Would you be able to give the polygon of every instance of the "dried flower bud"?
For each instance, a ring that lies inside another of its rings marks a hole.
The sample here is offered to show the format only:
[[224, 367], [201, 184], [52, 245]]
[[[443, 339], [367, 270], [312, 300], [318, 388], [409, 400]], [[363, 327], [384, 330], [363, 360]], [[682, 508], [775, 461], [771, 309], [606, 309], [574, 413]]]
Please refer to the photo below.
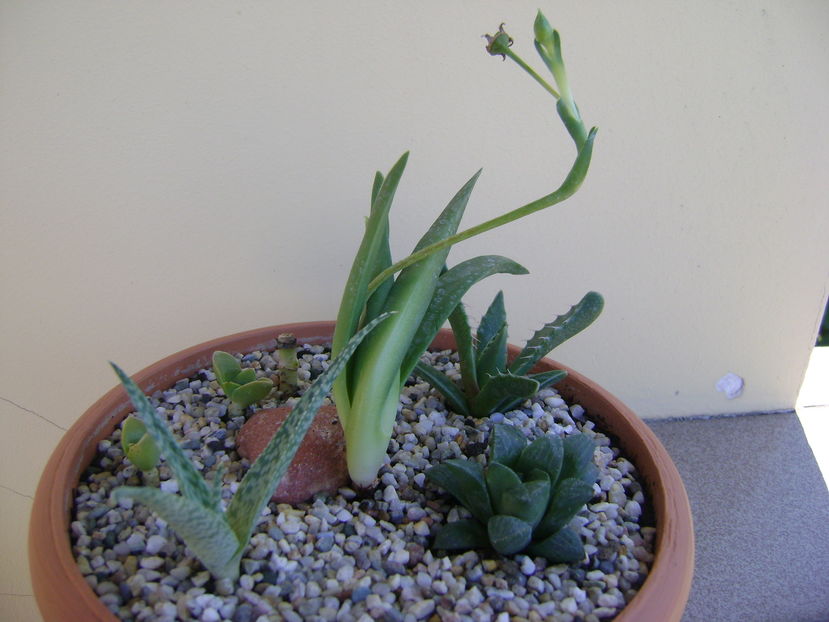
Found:
[[504, 30], [504, 22], [499, 26], [499, 30], [493, 35], [486, 34], [484, 36], [487, 41], [486, 50], [492, 55], [501, 55], [503, 60], [505, 60], [508, 48], [512, 46], [513, 40]]

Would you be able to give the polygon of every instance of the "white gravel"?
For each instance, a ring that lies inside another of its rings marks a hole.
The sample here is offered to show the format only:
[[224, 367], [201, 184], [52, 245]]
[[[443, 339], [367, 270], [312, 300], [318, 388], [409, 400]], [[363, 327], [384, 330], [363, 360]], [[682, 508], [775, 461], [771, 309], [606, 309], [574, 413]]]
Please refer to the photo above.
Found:
[[[380, 470], [381, 483], [370, 498], [362, 498], [351, 489], [295, 507], [280, 505], [266, 509], [241, 563], [241, 577], [234, 585], [214, 580], [159, 518], [137, 502], [130, 507], [109, 504], [109, 492], [118, 485], [141, 485], [143, 476], [123, 460], [118, 431], [99, 445], [99, 452], [78, 486], [70, 532], [79, 569], [107, 607], [124, 620], [182, 620], [260, 622], [270, 619], [352, 622], [377, 619], [410, 622], [438, 616], [443, 621], [512, 619], [597, 622], [614, 616], [636, 592], [652, 562], [655, 530], [646, 523], [651, 513], [634, 466], [592, 425], [579, 405], [568, 406], [553, 389], [544, 390], [519, 409], [478, 421], [447, 411], [440, 396], [427, 384], [411, 378], [404, 394], [389, 449], [390, 461]], [[425, 482], [424, 472], [433, 464], [465, 455], [483, 463], [491, 424], [500, 421], [516, 425], [527, 435], [585, 433], [597, 442], [594, 460], [601, 471], [594, 498], [571, 524], [584, 538], [588, 555], [580, 565], [553, 565], [521, 554], [507, 559], [484, 549], [449, 555], [428, 549], [435, 531], [444, 522], [466, 515], [442, 491]], [[230, 416], [210, 369], [152, 397], [185, 448], [210, 479], [219, 463], [226, 465], [222, 496], [229, 498], [248, 465], [235, 453], [235, 435], [244, 418]], [[328, 364], [321, 346], [304, 347], [300, 377], [313, 378]], [[274, 372], [273, 353], [253, 352], [242, 359], [264, 376]], [[178, 489], [164, 463], [159, 468], [162, 489]], [[431, 356], [440, 367], [457, 365], [446, 351]]]

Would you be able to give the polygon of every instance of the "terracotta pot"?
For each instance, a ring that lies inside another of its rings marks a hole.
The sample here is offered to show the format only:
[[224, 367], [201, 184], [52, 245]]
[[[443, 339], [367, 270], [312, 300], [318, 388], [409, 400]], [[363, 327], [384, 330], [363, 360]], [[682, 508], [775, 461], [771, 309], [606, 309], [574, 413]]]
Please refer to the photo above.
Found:
[[[649, 574], [638, 593], [615, 619], [626, 622], [679, 622], [689, 594], [694, 565], [694, 537], [689, 502], [677, 469], [656, 436], [635, 414], [609, 393], [580, 374], [546, 358], [537, 369], [566, 369], [569, 376], [555, 387], [567, 401], [581, 404], [603, 431], [617, 438], [624, 455], [636, 465], [654, 507], [657, 531], [655, 557]], [[133, 408], [120, 386], [108, 392], [81, 416], [64, 436], [52, 455], [41, 477], [32, 507], [29, 537], [29, 555], [32, 583], [38, 606], [46, 622], [115, 621], [114, 617], [84, 580], [72, 554], [69, 533], [70, 513], [77, 484], [82, 473], [95, 455], [98, 442], [107, 437]], [[134, 379], [146, 393], [169, 388], [177, 381], [211, 365], [211, 354], [218, 349], [234, 352], [243, 352], [274, 347], [276, 334], [293, 332], [300, 342], [318, 344], [330, 342], [334, 322], [314, 322], [275, 326], [245, 332], [206, 342], [165, 358], [134, 375]], [[452, 332], [443, 330], [432, 345], [436, 349], [454, 348]], [[512, 357], [519, 349], [510, 345]]]

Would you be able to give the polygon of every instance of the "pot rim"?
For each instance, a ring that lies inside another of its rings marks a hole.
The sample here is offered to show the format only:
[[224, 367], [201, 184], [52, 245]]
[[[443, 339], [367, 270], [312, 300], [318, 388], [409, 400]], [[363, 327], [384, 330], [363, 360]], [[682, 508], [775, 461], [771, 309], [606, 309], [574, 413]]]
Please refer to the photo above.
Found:
[[[661, 442], [644, 422], [617, 398], [578, 372], [546, 357], [538, 364], [546, 369], [564, 369], [569, 375], [555, 387], [567, 402], [581, 404], [603, 431], [615, 437], [624, 453], [635, 465], [653, 503], [657, 532], [654, 558], [648, 575], [636, 594], [615, 619], [620, 622], [667, 622], [680, 620], [689, 596], [694, 564], [694, 535], [689, 501], [679, 473]], [[95, 620], [115, 622], [116, 618], [103, 604], [83, 578], [72, 553], [69, 535], [72, 503], [80, 476], [96, 452], [98, 442], [109, 435], [133, 409], [123, 389], [117, 385], [93, 404], [67, 431], [52, 454], [41, 476], [32, 505], [28, 542], [31, 580], [38, 606], [45, 620]], [[278, 333], [293, 332], [301, 343], [330, 343], [334, 321], [318, 321], [275, 325], [237, 333], [204, 342], [163, 358], [132, 376], [141, 389], [149, 393], [172, 386], [176, 381], [210, 365], [213, 350], [243, 352], [274, 347]], [[454, 338], [450, 330], [442, 328], [431, 347], [439, 350], [455, 348]], [[509, 345], [510, 356], [515, 356], [521, 348]]]

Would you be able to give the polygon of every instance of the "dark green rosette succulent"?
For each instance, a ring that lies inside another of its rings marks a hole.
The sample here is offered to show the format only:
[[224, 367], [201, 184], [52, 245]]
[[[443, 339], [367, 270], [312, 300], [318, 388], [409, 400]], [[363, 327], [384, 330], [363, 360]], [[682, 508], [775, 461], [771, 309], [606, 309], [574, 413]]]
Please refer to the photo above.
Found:
[[490, 440], [488, 468], [472, 460], [457, 459], [449, 460], [427, 471], [427, 479], [446, 490], [472, 514], [472, 518], [458, 520], [442, 527], [435, 537], [434, 548], [450, 550], [477, 548], [491, 548], [503, 555], [522, 553], [545, 558], [552, 563], [574, 563], [584, 558], [584, 548], [580, 536], [568, 526], [572, 518], [594, 495], [593, 485], [598, 477], [598, 470], [592, 460], [595, 443], [585, 435], [577, 434], [564, 437], [545, 435], [529, 443], [523, 433], [515, 427], [507, 424], [495, 424]]

